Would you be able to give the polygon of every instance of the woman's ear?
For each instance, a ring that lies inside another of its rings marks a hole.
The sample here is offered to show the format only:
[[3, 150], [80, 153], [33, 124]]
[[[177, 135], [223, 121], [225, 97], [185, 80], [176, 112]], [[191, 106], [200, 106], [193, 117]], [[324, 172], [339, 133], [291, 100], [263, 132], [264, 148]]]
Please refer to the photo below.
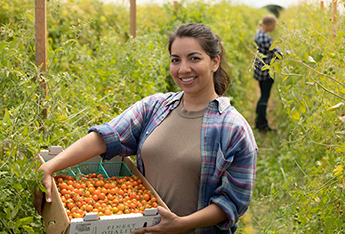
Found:
[[215, 72], [217, 71], [220, 65], [220, 57], [218, 54], [213, 60], [213, 64], [212, 71]]

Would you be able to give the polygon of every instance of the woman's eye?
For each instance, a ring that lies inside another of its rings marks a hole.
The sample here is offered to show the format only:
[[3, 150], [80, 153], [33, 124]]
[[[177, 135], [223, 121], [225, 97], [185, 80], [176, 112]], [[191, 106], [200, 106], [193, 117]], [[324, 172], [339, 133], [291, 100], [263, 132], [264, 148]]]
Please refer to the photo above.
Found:
[[192, 57], [191, 59], [192, 61], [196, 61], [200, 59], [199, 57]]
[[170, 60], [172, 61], [170, 62], [175, 63], [179, 61], [177, 58], [176, 58]]

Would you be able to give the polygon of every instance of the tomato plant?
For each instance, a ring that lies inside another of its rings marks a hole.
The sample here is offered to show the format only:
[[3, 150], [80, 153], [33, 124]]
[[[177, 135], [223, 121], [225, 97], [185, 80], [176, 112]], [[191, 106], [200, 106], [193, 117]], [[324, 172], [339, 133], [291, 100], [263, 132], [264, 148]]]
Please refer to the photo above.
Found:
[[[11, 233], [45, 233], [42, 220], [32, 206], [32, 193], [40, 180], [36, 156], [40, 150], [55, 145], [66, 147], [86, 134], [88, 127], [108, 121], [138, 100], [153, 93], [180, 90], [171, 82], [166, 39], [178, 24], [193, 22], [207, 23], [220, 37], [226, 50], [232, 79], [232, 85], [227, 95], [231, 98], [231, 102], [253, 125], [257, 91], [252, 75], [253, 46], [252, 42], [259, 20], [268, 12], [264, 9], [257, 9], [224, 1], [208, 1], [183, 2], [175, 12], [172, 3], [137, 5], [137, 36], [134, 40], [129, 33], [129, 9], [122, 4], [88, 0], [76, 1], [65, 1], [51, 0], [47, 2], [48, 20], [48, 73], [41, 74], [35, 65], [34, 2], [27, 0], [12, 0], [0, 4], [0, 168], [0, 232]], [[259, 147], [256, 182], [253, 201], [246, 216], [240, 219], [238, 232], [287, 233], [339, 233], [343, 232], [344, 169], [345, 165], [344, 152], [344, 102], [344, 17], [338, 17], [336, 25], [332, 23], [331, 9], [327, 7], [321, 12], [319, 4], [302, 4], [282, 11], [274, 37], [276, 46], [282, 49], [284, 56], [272, 64], [271, 71], [276, 76], [269, 110], [280, 135], [260, 134], [254, 130]], [[61, 178], [59, 190], [70, 216], [81, 217], [80, 206], [84, 212], [99, 211], [105, 215], [128, 212], [136, 208], [130, 201], [136, 199], [143, 206], [149, 194], [136, 190], [128, 191], [130, 185], [124, 180], [102, 185], [100, 180], [93, 187], [86, 183], [73, 183]], [[38, 77], [44, 77], [49, 87], [48, 95], [44, 98], [36, 93], [40, 83]], [[117, 205], [104, 208], [104, 199]], [[42, 109], [49, 109], [47, 118], [42, 117]], [[336, 37], [332, 38], [333, 27], [337, 32]], [[75, 191], [71, 198], [71, 185]], [[342, 0], [338, 5], [340, 10], [343, 4]], [[122, 204], [125, 197], [128, 204]], [[139, 179], [134, 186], [141, 184]], [[153, 203], [155, 198], [148, 200]]]

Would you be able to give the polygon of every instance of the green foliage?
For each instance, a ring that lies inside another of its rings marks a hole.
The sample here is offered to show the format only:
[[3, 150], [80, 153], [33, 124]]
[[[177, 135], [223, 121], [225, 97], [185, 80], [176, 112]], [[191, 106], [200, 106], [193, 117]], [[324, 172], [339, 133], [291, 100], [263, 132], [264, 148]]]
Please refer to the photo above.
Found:
[[[260, 187], [260, 193], [271, 198], [280, 204], [274, 207], [282, 212], [275, 213], [274, 219], [284, 220], [279, 226], [271, 229], [277, 231], [303, 233], [343, 233], [345, 219], [342, 214], [345, 186], [343, 175], [344, 157], [345, 150], [344, 137], [345, 122], [343, 105], [345, 96], [344, 50], [343, 46], [344, 22], [342, 18], [338, 18], [338, 22], [332, 26], [331, 16], [329, 11], [321, 11], [313, 5], [305, 5], [302, 13], [299, 7], [283, 13], [279, 39], [275, 43], [283, 52], [284, 56], [280, 60], [276, 60], [270, 65], [271, 71], [275, 75], [281, 101], [285, 113], [291, 118], [285, 123], [287, 136], [280, 143], [279, 152], [274, 153], [276, 157], [274, 162], [269, 163], [265, 160], [266, 167], [275, 168], [276, 172], [269, 172], [272, 178], [270, 191], [264, 186]], [[336, 28], [337, 36], [332, 39], [332, 27]], [[282, 184], [273, 183], [277, 177], [281, 177]]]
[[[181, 23], [198, 22], [208, 24], [221, 38], [226, 51], [232, 77], [232, 85], [227, 95], [231, 97], [232, 103], [249, 121], [253, 122], [255, 88], [251, 68], [255, 50], [252, 43], [258, 22], [268, 11], [242, 6], [235, 6], [226, 1], [208, 3], [203, 1], [192, 2], [181, 1], [176, 12], [171, 3], [161, 5], [139, 5], [137, 9], [137, 38], [131, 38], [129, 31], [129, 9], [120, 4], [107, 4], [100, 1], [79, 0], [62, 1], [48, 0], [48, 73], [41, 73], [35, 64], [34, 2], [25, 0], [1, 2], [0, 24], [0, 90], [0, 231], [7, 233], [45, 233], [41, 218], [32, 206], [33, 192], [39, 180], [36, 157], [40, 150], [53, 145], [60, 145], [65, 148], [84, 135], [89, 127], [110, 120], [130, 105], [148, 95], [155, 93], [180, 90], [171, 82], [166, 38]], [[345, 81], [344, 57], [344, 19], [339, 17], [336, 25], [337, 37], [332, 39], [332, 25], [330, 11], [322, 11], [311, 5], [303, 5], [282, 12], [278, 28], [274, 34], [275, 44], [283, 50], [284, 56], [272, 62], [270, 71], [275, 73], [277, 90], [273, 90], [273, 96], [279, 97], [279, 104], [275, 106], [274, 114], [279, 136], [255, 133], [259, 147], [255, 193], [249, 213], [253, 213], [252, 221], [258, 231], [264, 233], [321, 233], [343, 233], [344, 168]], [[44, 79], [49, 88], [46, 96], [42, 95], [40, 85]], [[245, 232], [247, 223], [241, 220], [238, 232]], [[43, 117], [47, 109], [47, 117]]]

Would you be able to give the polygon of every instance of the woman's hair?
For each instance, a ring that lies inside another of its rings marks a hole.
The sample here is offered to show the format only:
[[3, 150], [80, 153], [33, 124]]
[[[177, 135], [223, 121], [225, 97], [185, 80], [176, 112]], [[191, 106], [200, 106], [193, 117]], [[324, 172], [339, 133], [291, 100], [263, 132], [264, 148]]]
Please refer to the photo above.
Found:
[[220, 56], [220, 62], [219, 67], [215, 73], [213, 78], [215, 90], [218, 95], [222, 95], [227, 89], [230, 85], [231, 81], [228, 73], [225, 69], [227, 66], [225, 55], [225, 52], [222, 45], [219, 37], [211, 31], [209, 27], [203, 24], [189, 23], [191, 24], [186, 24], [181, 26], [171, 35], [169, 39], [168, 44], [169, 53], [171, 54], [171, 47], [173, 43], [176, 38], [181, 38], [188, 37], [196, 39], [200, 44], [203, 49], [210, 58], [213, 59], [218, 55]]

